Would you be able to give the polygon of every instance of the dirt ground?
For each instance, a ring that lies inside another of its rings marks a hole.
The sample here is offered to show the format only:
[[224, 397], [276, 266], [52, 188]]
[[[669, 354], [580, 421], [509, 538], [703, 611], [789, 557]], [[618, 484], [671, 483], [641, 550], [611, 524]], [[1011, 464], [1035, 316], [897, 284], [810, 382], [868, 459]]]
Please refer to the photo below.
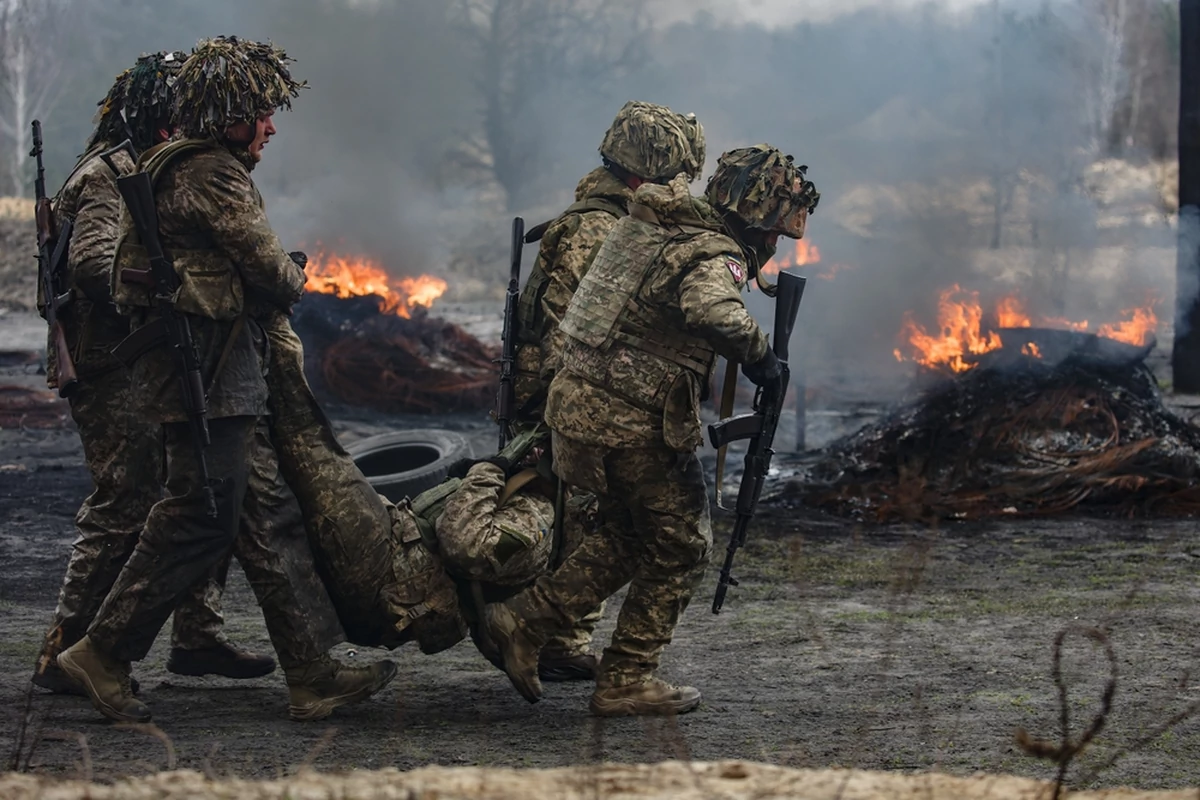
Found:
[[[983, 770], [1033, 778], [1052, 778], [1054, 766], [1025, 756], [1014, 743], [1016, 729], [1058, 740], [1060, 703], [1051, 675], [1053, 639], [1066, 625], [1104, 625], [1116, 655], [1118, 675], [1114, 706], [1093, 746], [1071, 766], [1072, 787], [1176, 788], [1200, 785], [1200, 718], [1164, 725], [1200, 697], [1192, 678], [1200, 653], [1194, 619], [1200, 592], [1195, 577], [1200, 552], [1191, 520], [1156, 522], [1080, 518], [949, 524], [937, 529], [904, 526], [866, 527], [796, 509], [766, 510], [736, 572], [743, 581], [718, 617], [708, 611], [716, 571], [711, 569], [667, 653], [663, 675], [701, 687], [705, 698], [699, 711], [673, 720], [596, 720], [587, 715], [588, 685], [548, 685], [544, 701], [531, 707], [466, 642], [436, 656], [398, 650], [401, 675], [380, 697], [312, 726], [290, 722], [280, 674], [245, 682], [183, 678], [165, 672], [166, 636], [136, 669], [157, 728], [137, 730], [110, 726], [81, 699], [30, 694], [28, 679], [73, 540], [72, 517], [90, 485], [72, 431], [0, 430], [0, 756], [9, 764], [28, 702], [29, 726], [19, 766], [42, 775], [112, 779], [176, 767], [224, 777], [283, 777], [306, 765], [326, 771], [438, 765], [550, 767], [607, 762], [744, 759], [791, 767], [850, 767], [888, 771], [937, 769], [964, 776]], [[1070, 637], [1062, 655], [1073, 736], [1091, 719], [1109, 672], [1104, 654], [1083, 637]], [[245, 580], [235, 568], [226, 599], [228, 633], [236, 643], [268, 653], [265, 629]], [[719, 514], [716, 523], [719, 558], [731, 521]], [[370, 424], [342, 421], [350, 436], [370, 432]], [[382, 651], [355, 649], [355, 659], [382, 658]], [[457, 421], [488, 435], [485, 421]], [[615, 617], [611, 609], [598, 640], [604, 641]]]

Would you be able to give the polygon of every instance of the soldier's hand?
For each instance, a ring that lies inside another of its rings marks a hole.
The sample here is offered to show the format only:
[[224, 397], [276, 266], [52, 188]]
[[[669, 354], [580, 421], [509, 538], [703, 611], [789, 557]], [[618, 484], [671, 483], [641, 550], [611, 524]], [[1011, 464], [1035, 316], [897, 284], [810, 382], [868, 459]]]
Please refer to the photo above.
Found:
[[303, 270], [307, 267], [308, 259], [307, 255], [302, 251], [294, 251], [287, 253], [293, 262]]
[[451, 464], [447, 471], [447, 477], [461, 479], [465, 478], [468, 472], [472, 466], [479, 462], [475, 458], [469, 457], [464, 457]]
[[766, 386], [780, 379], [782, 372], [780, 363], [773, 350], [768, 349], [764, 357], [756, 362], [742, 365], [742, 373], [757, 386]]

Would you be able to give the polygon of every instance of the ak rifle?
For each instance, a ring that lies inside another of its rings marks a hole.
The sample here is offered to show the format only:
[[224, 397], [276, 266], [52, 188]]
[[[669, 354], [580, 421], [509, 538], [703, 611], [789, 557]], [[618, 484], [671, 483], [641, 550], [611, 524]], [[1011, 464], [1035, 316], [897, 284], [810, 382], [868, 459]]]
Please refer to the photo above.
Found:
[[514, 381], [517, 338], [521, 264], [524, 239], [524, 221], [522, 217], [514, 217], [512, 225], [512, 236], [510, 252], [510, 275], [506, 294], [503, 320], [499, 386], [496, 408], [496, 420], [500, 428], [498, 450], [502, 450], [508, 443], [511, 437], [511, 423], [515, 417], [516, 405]]
[[778, 381], [758, 388], [754, 402], [754, 412], [724, 419], [709, 426], [710, 439], [713, 446], [720, 449], [731, 442], [748, 439], [749, 445], [735, 508], [736, 519], [721, 570], [712, 608], [713, 614], [719, 614], [729, 587], [738, 585], [738, 581], [730, 574], [736, 553], [746, 542], [749, 526], [754, 517], [774, 452], [772, 448], [789, 382], [788, 347], [806, 282], [805, 278], [784, 271], [779, 274], [775, 308], [772, 348], [782, 367]]
[[36, 159], [35, 196], [35, 216], [37, 235], [37, 254], [39, 289], [43, 305], [41, 311], [48, 324], [50, 346], [54, 350], [55, 378], [59, 396], [69, 398], [79, 386], [76, 370], [65, 335], [61, 314], [69, 303], [72, 296], [67, 266], [68, 248], [73, 226], [70, 220], [58, 228], [50, 199], [46, 194], [41, 123], [35, 119], [32, 123], [33, 146], [29, 155]]

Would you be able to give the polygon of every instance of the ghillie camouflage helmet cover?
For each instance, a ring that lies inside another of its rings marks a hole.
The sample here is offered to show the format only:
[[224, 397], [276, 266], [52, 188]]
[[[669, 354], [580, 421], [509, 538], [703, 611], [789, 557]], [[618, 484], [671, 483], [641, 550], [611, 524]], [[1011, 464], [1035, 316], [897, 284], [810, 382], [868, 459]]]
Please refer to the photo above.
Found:
[[599, 150], [603, 158], [636, 176], [653, 182], [664, 182], [683, 172], [693, 181], [702, 173], [705, 153], [703, 128], [693, 114], [681, 115], [664, 106], [632, 100], [624, 105], [606, 133]]
[[807, 165], [796, 166], [792, 157], [769, 145], [764, 144], [727, 151], [719, 158], [716, 171], [709, 181], [706, 190], [706, 197], [712, 205], [735, 215], [748, 227], [800, 239], [804, 234], [807, 218], [817, 207], [820, 197], [813, 183], [805, 179]]
[[283, 50], [272, 45], [231, 36], [201, 40], [178, 75], [179, 88], [174, 101], [174, 120], [178, 131], [189, 138], [221, 138], [226, 128], [237, 123], [253, 121], [280, 108], [291, 109], [291, 101], [307, 83], [294, 81], [287, 66], [292, 61]]
[[136, 151], [141, 152], [154, 145], [155, 131], [169, 118], [176, 78], [187, 56], [184, 52], [162, 51], [154, 54], [142, 55], [133, 66], [118, 75], [105, 98], [98, 103], [99, 109], [95, 118], [96, 128], [88, 144], [88, 149], [98, 143], [118, 143], [129, 137]]

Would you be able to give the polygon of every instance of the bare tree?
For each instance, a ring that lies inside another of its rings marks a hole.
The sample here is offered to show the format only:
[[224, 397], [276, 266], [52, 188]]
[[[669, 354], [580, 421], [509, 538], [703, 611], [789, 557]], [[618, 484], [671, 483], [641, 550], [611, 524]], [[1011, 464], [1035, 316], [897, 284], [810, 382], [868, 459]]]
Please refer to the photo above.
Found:
[[61, 77], [64, 54], [59, 46], [65, 39], [70, 0], [0, 0], [0, 155], [0, 179], [6, 180], [8, 192], [20, 196], [29, 191], [31, 135], [31, 121], [45, 116], [63, 95]]
[[450, 166], [469, 181], [494, 180], [505, 192], [509, 210], [524, 204], [541, 153], [537, 117], [546, 111], [545, 102], [565, 86], [594, 97], [602, 94], [609, 82], [640, 61], [649, 28], [644, 3], [637, 0], [458, 0], [454, 8], [455, 20], [468, 35], [475, 62], [473, 71], [480, 121], [479, 129], [462, 137], [450, 160]]

